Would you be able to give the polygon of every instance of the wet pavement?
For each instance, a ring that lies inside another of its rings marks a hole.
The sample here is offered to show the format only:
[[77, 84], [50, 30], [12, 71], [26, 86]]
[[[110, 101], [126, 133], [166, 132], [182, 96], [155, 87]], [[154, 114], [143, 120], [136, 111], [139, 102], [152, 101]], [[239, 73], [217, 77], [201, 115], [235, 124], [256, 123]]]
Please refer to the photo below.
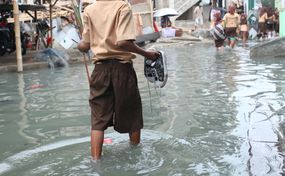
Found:
[[[197, 38], [192, 36], [188, 33], [184, 31], [184, 33], [182, 37], [167, 38], [161, 38], [156, 41], [158, 42], [153, 43], [149, 43], [144, 46], [144, 48], [154, 47], [161, 46], [177, 45], [182, 45], [194, 43], [201, 43], [199, 42], [207, 43], [212, 42], [212, 40], [202, 39]], [[23, 71], [28, 70], [34, 69], [45, 68], [49, 66], [47, 62], [45, 61], [40, 61], [35, 59], [35, 57], [39, 51], [33, 50], [28, 50], [26, 55], [22, 55], [23, 67]], [[16, 52], [15, 52], [8, 54], [7, 52], [4, 56], [0, 56], [0, 73], [7, 72], [17, 72], [17, 63]], [[84, 62], [83, 54], [76, 49], [71, 49], [69, 50], [64, 50], [64, 51], [69, 57], [69, 64], [75, 64], [79, 63], [79, 64]], [[87, 62], [88, 60], [86, 56]]]
[[[26, 70], [35, 69], [44, 68], [48, 67], [48, 63], [45, 61], [40, 61], [35, 59], [35, 57], [38, 52], [39, 51], [32, 50], [28, 50], [26, 55], [22, 55], [23, 68], [24, 72]], [[4, 56], [0, 56], [0, 73], [7, 72], [17, 72], [17, 61], [16, 52], [15, 52], [8, 54], [7, 52]], [[79, 63], [83, 61], [83, 54], [78, 51], [74, 49], [72, 50], [65, 50], [65, 51], [69, 56], [69, 62], [70, 64]]]

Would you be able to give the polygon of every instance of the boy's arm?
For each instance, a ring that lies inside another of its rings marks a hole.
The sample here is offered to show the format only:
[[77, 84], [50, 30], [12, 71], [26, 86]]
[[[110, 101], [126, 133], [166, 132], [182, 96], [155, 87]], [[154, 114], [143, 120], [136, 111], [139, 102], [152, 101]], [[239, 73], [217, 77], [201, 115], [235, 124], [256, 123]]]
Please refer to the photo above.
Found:
[[78, 47], [79, 51], [84, 52], [88, 52], [88, 51], [90, 48], [90, 43], [88, 43], [84, 41], [81, 40], [77, 46], [77, 49]]
[[84, 11], [83, 16], [83, 29], [82, 33], [81, 40], [78, 45], [77, 48], [80, 50], [78, 51], [84, 52], [88, 52], [88, 51], [90, 48], [90, 21], [89, 17], [87, 13], [87, 10], [88, 6]]
[[133, 40], [122, 40], [117, 42], [117, 46], [118, 46], [124, 50], [127, 51], [135, 53], [143, 56], [149, 59], [155, 60], [156, 59], [159, 57], [159, 53], [155, 51], [148, 51], [141, 48], [135, 44]]

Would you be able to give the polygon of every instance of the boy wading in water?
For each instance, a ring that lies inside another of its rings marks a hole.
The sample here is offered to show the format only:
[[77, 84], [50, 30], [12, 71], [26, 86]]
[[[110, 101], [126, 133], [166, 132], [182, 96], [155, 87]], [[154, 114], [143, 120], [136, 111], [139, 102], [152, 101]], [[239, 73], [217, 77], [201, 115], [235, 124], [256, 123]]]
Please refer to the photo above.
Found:
[[248, 41], [248, 34], [249, 36], [248, 29], [247, 18], [246, 14], [241, 14], [240, 19], [240, 35], [243, 42], [244, 47], [246, 44], [247, 39]]
[[234, 5], [230, 5], [229, 8], [228, 13], [226, 13], [223, 19], [225, 28], [225, 32], [227, 36], [228, 40], [228, 45], [233, 48], [235, 46], [237, 38], [237, 31], [239, 28], [240, 17], [239, 16], [235, 11], [235, 7]]
[[266, 7], [262, 7], [260, 10], [259, 19], [258, 18], [258, 22], [259, 38], [260, 36], [262, 40], [265, 36], [266, 32], [266, 22], [268, 18], [267, 9]]
[[104, 135], [104, 131], [110, 126], [114, 126], [115, 130], [121, 133], [129, 133], [130, 143], [134, 145], [140, 143], [140, 132], [143, 127], [142, 108], [141, 98], [138, 89], [136, 73], [133, 67], [132, 61], [136, 56], [132, 53], [136, 53], [148, 58], [154, 60], [159, 56], [159, 52], [147, 51], [138, 47], [134, 42], [136, 34], [132, 11], [130, 5], [126, 2], [122, 0], [98, 0], [85, 8], [83, 16], [84, 29], [82, 35], [82, 39], [77, 48], [84, 53], [90, 49], [96, 56], [92, 59], [95, 66], [90, 79], [90, 93], [89, 102], [91, 110], [91, 154], [93, 159], [97, 160], [101, 158]]
[[215, 44], [215, 46], [218, 52], [219, 51], [223, 51], [224, 47], [225, 34], [224, 31], [223, 25], [222, 21], [223, 22], [221, 18], [221, 13], [219, 11], [214, 14], [214, 22], [212, 26], [211, 25], [211, 29], [210, 31], [212, 36], [213, 36]]

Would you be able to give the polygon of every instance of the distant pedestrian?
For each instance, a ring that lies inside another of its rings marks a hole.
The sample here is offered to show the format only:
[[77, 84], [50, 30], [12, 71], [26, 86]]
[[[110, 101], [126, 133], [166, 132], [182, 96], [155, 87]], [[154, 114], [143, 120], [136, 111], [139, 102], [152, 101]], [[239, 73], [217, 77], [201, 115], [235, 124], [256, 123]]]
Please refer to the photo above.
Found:
[[279, 10], [276, 8], [274, 12], [275, 19], [274, 22], [274, 26], [275, 36], [278, 36], [279, 34]]
[[224, 23], [225, 31], [226, 34], [228, 39], [228, 46], [232, 47], [233, 48], [235, 46], [237, 38], [237, 31], [239, 27], [240, 20], [240, 16], [235, 12], [235, 7], [234, 5], [230, 5], [228, 9], [228, 13], [226, 13], [223, 19]]
[[248, 26], [246, 13], [245, 15], [244, 13], [240, 15], [240, 35], [244, 45], [245, 45], [245, 44], [248, 39], [249, 32], [248, 31]]
[[266, 7], [262, 7], [260, 10], [259, 18], [258, 23], [258, 28], [259, 32], [258, 33], [261, 38], [264, 38], [266, 34], [266, 21], [268, 18], [267, 10]]
[[244, 4], [243, 0], [235, 0], [234, 3], [235, 3], [236, 11], [237, 13], [241, 15], [242, 14], [244, 13]]
[[271, 7], [269, 8], [268, 9], [268, 17], [266, 21], [266, 27], [267, 31], [266, 29], [268, 39], [273, 38], [271, 37], [275, 37], [274, 25], [275, 17], [276, 19], [274, 11]]
[[213, 3], [209, 11], [209, 22], [211, 23], [211, 27], [214, 23], [214, 15], [219, 12], [221, 13], [221, 18], [223, 18], [224, 14], [225, 16], [226, 10], [222, 9], [223, 8], [218, 8], [216, 4], [214, 3]]
[[172, 24], [168, 16], [162, 16], [161, 19], [161, 28], [171, 27], [172, 25]]
[[203, 8], [201, 4], [200, 4], [196, 7], [195, 8], [193, 12], [193, 16], [195, 20], [195, 29], [199, 26], [204, 24], [203, 19]]
[[214, 39], [215, 44], [215, 48], [216, 47], [218, 51], [223, 51], [225, 38], [226, 38], [224, 31], [224, 30], [221, 17], [221, 13], [220, 12], [216, 12], [218, 13], [214, 14], [214, 22], [212, 26], [211, 25], [211, 29], [210, 32]]

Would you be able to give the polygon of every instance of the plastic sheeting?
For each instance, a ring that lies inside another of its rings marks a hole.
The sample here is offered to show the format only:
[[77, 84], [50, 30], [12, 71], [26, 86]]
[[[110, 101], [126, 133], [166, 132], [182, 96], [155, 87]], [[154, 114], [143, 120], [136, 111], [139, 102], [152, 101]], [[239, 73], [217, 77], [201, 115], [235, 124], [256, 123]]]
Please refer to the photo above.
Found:
[[52, 48], [49, 48], [42, 50], [37, 53], [34, 59], [37, 61], [46, 61], [48, 64], [50, 68], [61, 67], [69, 66], [68, 65], [69, 55], [62, 51]]

